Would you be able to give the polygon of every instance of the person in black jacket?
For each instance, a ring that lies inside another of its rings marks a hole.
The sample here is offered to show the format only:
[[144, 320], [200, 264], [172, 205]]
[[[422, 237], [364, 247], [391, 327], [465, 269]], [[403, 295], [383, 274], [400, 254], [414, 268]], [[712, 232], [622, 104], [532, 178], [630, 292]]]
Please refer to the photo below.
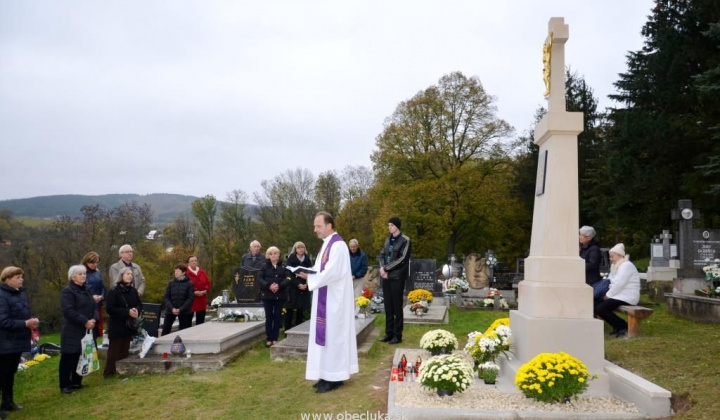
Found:
[[117, 279], [114, 279], [115, 284], [107, 295], [106, 299], [107, 309], [110, 319], [108, 327], [109, 344], [106, 365], [103, 374], [104, 378], [108, 378], [116, 374], [116, 362], [127, 357], [132, 338], [135, 332], [128, 329], [127, 324], [128, 318], [138, 319], [142, 307], [142, 303], [138, 293], [134, 286], [133, 270], [129, 267], [123, 267], [120, 271]]
[[97, 304], [86, 287], [86, 268], [82, 265], [71, 266], [68, 272], [69, 285], [61, 291], [62, 322], [61, 341], [61, 357], [59, 365], [59, 385], [62, 393], [69, 394], [78, 389], [82, 388], [82, 377], [75, 372], [82, 351], [81, 342], [87, 331], [94, 328], [97, 318]]
[[[298, 277], [294, 274], [290, 273], [290, 284], [288, 288], [289, 299], [286, 305], [285, 326], [285, 331], [299, 325], [305, 320], [303, 312], [311, 310], [311, 293], [307, 288], [307, 282], [305, 279]], [[311, 259], [306, 253], [306, 248], [303, 242], [298, 241], [294, 244], [286, 265], [290, 267], [305, 267], [309, 268], [314, 265]]]
[[186, 275], [187, 266], [181, 263], [176, 265], [174, 269], [174, 279], [169, 281], [164, 295], [165, 311], [164, 321], [162, 331], [162, 335], [166, 335], [170, 333], [176, 317], [179, 318], [179, 331], [191, 327], [192, 323], [192, 303], [194, 299], [194, 287], [192, 283]]
[[600, 265], [602, 260], [601, 251], [595, 238], [596, 232], [594, 228], [589, 226], [583, 226], [579, 231], [580, 250], [578, 255], [585, 260], [585, 282], [589, 285], [601, 280], [600, 269]]
[[287, 300], [288, 276], [284, 265], [280, 260], [280, 252], [277, 247], [271, 246], [266, 251], [266, 260], [259, 272], [258, 277], [258, 281], [261, 291], [261, 297], [264, 306], [266, 321], [266, 347], [269, 347], [277, 343], [281, 322], [282, 309]]
[[[14, 378], [17, 371], [22, 352], [30, 351], [31, 330], [37, 329], [39, 320], [32, 317], [29, 304], [23, 288], [23, 270], [17, 267], [10, 266], [3, 269], [0, 275], [1, 282], [0, 287], [0, 388], [2, 395], [2, 401], [0, 409], [11, 411], [24, 408], [14, 402]], [[7, 414], [0, 410], [0, 418], [6, 418]]]
[[401, 232], [401, 220], [396, 217], [391, 217], [388, 222], [389, 236], [386, 240], [382, 251], [379, 257], [380, 269], [380, 274], [384, 299], [384, 305], [386, 316], [385, 336], [379, 341], [397, 344], [402, 342], [403, 320], [403, 303], [405, 283], [409, 275], [411, 248], [410, 239]]

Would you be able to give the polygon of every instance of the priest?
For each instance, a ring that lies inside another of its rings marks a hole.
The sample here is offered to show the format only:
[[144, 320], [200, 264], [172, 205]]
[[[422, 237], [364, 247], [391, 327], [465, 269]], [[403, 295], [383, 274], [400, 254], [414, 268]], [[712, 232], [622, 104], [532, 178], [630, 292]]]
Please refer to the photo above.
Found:
[[354, 313], [354, 292], [348, 246], [336, 231], [333, 216], [326, 212], [318, 212], [314, 220], [314, 232], [324, 241], [313, 269], [314, 274], [298, 273], [299, 277], [306, 278], [309, 290], [313, 291], [306, 371], [306, 380], [318, 380], [314, 385], [317, 393], [323, 393], [337, 389], [353, 374], [359, 372]]

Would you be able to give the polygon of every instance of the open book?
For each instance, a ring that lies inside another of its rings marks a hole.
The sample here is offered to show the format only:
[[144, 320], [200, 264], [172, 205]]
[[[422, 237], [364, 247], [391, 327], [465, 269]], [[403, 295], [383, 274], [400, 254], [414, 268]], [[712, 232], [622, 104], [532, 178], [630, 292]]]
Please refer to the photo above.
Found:
[[316, 271], [306, 267], [300, 267], [286, 266], [286, 269], [290, 271], [294, 274], [303, 272], [302, 273], [314, 274], [318, 273]]

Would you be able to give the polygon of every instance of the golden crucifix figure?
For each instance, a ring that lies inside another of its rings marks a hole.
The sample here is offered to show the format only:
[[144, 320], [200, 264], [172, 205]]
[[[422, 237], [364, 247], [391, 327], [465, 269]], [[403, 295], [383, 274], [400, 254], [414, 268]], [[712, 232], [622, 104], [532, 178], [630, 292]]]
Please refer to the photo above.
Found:
[[546, 42], [543, 46], [543, 77], [546, 90], [544, 94], [545, 97], [549, 96], [550, 92], [550, 86], [551, 64], [551, 54], [553, 38], [553, 33], [551, 30]]

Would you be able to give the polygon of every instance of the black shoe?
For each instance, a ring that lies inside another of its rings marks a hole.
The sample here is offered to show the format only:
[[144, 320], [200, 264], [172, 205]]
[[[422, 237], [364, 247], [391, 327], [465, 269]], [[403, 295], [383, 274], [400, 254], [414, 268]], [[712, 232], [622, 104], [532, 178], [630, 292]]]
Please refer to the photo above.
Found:
[[326, 382], [325, 380], [321, 379], [320, 380], [316, 382], [316, 383], [311, 386], [314, 388], [316, 388], [323, 383]]
[[8, 414], [2, 411], [0, 411], [0, 419], [6, 419], [8, 416]]
[[69, 387], [65, 388], [62, 388], [61, 391], [62, 393], [67, 394], [72, 394], [74, 391], [74, 389], [73, 389]]
[[379, 340], [379, 341], [384, 342], [388, 342], [392, 340], [393, 338], [393, 336], [388, 334], [387, 333], [384, 337]]
[[618, 330], [614, 329], [612, 329], [609, 334], [611, 336], [615, 336], [618, 332]]
[[617, 331], [615, 335], [618, 338], [626, 338], [627, 336], [627, 329], [622, 329], [618, 331]]
[[6, 402], [8, 403], [4, 403], [0, 404], [0, 410], [11, 411], [15, 411], [22, 410], [23, 406], [16, 404], [13, 402]]
[[80, 384], [74, 384], [69, 387], [75, 390], [78, 390], [83, 388], [87, 386], [86, 385]]
[[396, 336], [397, 337], [393, 337], [392, 340], [389, 341], [389, 344], [398, 344], [402, 342], [402, 339]]
[[325, 381], [324, 383], [318, 385], [316, 389], [316, 393], [324, 393], [332, 391], [336, 389], [337, 389], [343, 385], [343, 381], [333, 382], [329, 381]]

